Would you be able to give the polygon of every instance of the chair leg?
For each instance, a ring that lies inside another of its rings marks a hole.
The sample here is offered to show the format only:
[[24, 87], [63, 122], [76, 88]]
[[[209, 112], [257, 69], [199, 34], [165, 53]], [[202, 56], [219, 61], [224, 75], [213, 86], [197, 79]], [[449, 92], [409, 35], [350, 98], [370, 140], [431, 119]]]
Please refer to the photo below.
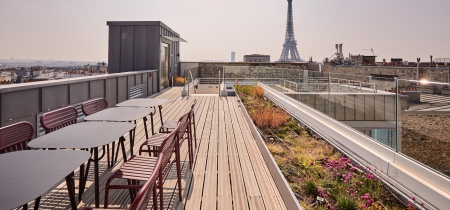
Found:
[[193, 114], [193, 128], [194, 136], [195, 148], [197, 148], [197, 143], [196, 128], [195, 117]]
[[108, 168], [111, 168], [112, 166], [112, 162], [110, 160], [110, 149], [109, 151], [110, 148], [108, 143], [106, 147], [107, 151], [107, 162]]
[[182, 201], [182, 195], [181, 178], [181, 172], [180, 153], [180, 146], [181, 145], [177, 144], [174, 146], [178, 148], [175, 149], [176, 162], [177, 178], [179, 197], [179, 201]]
[[[130, 187], [129, 192], [131, 203], [133, 202], [135, 198], [135, 194], [133, 188], [132, 190]], [[134, 181], [134, 180], [127, 179], [128, 186], [129, 185], [133, 185]]]
[[164, 208], [164, 202], [163, 187], [162, 171], [162, 169], [159, 173], [159, 184], [158, 182], [160, 197], [160, 209], [163, 210]]
[[193, 159], [193, 155], [191, 138], [190, 140], [188, 136], [187, 142], [188, 140], [188, 151], [189, 161], [189, 165], [190, 169], [192, 169]]
[[153, 199], [153, 208], [154, 210], [158, 210], [157, 199], [156, 182], [155, 182], [152, 190], [153, 192], [153, 197], [152, 195]]
[[106, 209], [108, 208], [109, 198], [109, 190], [108, 183], [109, 185], [108, 181], [107, 184], [105, 188], [105, 193], [104, 208]]

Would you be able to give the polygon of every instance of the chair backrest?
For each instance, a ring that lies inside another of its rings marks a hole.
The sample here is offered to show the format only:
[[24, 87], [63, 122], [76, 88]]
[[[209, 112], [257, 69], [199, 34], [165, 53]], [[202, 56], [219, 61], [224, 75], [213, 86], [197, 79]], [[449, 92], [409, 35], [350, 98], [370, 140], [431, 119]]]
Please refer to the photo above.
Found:
[[[139, 191], [130, 207], [130, 210], [143, 210], [147, 209], [147, 208], [150, 198], [152, 190], [155, 186], [156, 181], [158, 177], [158, 174], [161, 169], [162, 166], [163, 154], [159, 154], [158, 157], [156, 165], [152, 174]], [[156, 204], [153, 205], [156, 206]]]
[[187, 131], [189, 124], [189, 119], [191, 112], [192, 111], [190, 111], [181, 116], [178, 122], [180, 127], [179, 129], [179, 133], [178, 138], [179, 136], [179, 141], [183, 141], [185, 139], [183, 138]]
[[26, 150], [30, 148], [26, 144], [31, 140], [34, 133], [34, 128], [32, 124], [28, 122], [23, 121], [17, 123], [0, 128], [0, 154], [13, 151]]
[[[194, 117], [195, 117], [194, 113], [194, 109], [197, 102], [197, 100], [196, 98], [191, 106], [190, 113], [189, 119], [190, 117], [190, 121], [195, 120]], [[195, 122], [190, 122], [193, 123]]]
[[178, 137], [177, 135], [180, 129], [180, 124], [178, 123], [176, 127], [163, 141], [161, 145], [158, 150], [158, 154], [162, 154], [163, 155], [162, 162], [162, 166], [163, 168], [169, 163], [174, 151], [175, 146], [177, 141], [178, 141]]
[[104, 98], [98, 98], [86, 102], [82, 104], [82, 110], [85, 116], [89, 116], [90, 115], [108, 108], [108, 103], [106, 99]]
[[192, 105], [191, 106], [191, 110], [193, 110], [197, 102], [197, 99], [194, 99], [194, 101]]
[[72, 106], [68, 106], [68, 107], [63, 108], [49, 112], [46, 113], [41, 116], [40, 119], [41, 126], [45, 129], [45, 133], [47, 134], [54, 131], [72, 124], [76, 124], [78, 115], [76, 108]]

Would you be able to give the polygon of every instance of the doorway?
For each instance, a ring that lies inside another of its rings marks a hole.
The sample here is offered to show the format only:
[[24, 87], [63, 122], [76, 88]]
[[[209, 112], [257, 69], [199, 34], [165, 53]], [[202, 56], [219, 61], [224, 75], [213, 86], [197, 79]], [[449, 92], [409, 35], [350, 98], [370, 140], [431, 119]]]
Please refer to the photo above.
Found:
[[160, 88], [161, 90], [164, 88], [169, 86], [169, 79], [170, 59], [170, 49], [169, 44], [161, 42], [160, 59]]

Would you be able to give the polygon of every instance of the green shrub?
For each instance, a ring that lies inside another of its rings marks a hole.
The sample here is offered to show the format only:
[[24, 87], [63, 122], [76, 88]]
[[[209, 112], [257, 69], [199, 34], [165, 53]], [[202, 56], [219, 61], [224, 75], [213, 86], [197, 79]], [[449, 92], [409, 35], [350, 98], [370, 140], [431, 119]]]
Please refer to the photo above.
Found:
[[293, 176], [297, 176], [297, 171], [296, 167], [290, 164], [290, 163], [286, 163], [282, 165], [280, 165], [280, 169], [284, 176], [288, 178], [288, 177]]
[[313, 181], [309, 180], [308, 180], [303, 187], [304, 190], [306, 195], [315, 197], [319, 195], [318, 191], [318, 187], [317, 186]]
[[342, 196], [337, 199], [337, 206], [339, 210], [357, 210], [358, 208], [358, 204], [352, 199], [346, 196]]

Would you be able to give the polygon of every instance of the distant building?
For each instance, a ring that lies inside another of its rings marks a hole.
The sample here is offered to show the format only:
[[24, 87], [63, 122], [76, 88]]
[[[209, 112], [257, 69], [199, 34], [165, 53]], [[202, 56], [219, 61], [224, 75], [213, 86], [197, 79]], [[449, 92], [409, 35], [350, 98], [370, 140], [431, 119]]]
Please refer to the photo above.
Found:
[[369, 56], [363, 55], [357, 54], [359, 55], [351, 55], [351, 61], [357, 66], [363, 66], [372, 65], [376, 65], [376, 57], [378, 56]]
[[252, 55], [244, 55], [244, 62], [253, 62], [262, 63], [260, 62], [266, 63], [270, 62], [270, 55], [250, 54]]
[[231, 62], [235, 62], [235, 53], [233, 50], [231, 53]]

